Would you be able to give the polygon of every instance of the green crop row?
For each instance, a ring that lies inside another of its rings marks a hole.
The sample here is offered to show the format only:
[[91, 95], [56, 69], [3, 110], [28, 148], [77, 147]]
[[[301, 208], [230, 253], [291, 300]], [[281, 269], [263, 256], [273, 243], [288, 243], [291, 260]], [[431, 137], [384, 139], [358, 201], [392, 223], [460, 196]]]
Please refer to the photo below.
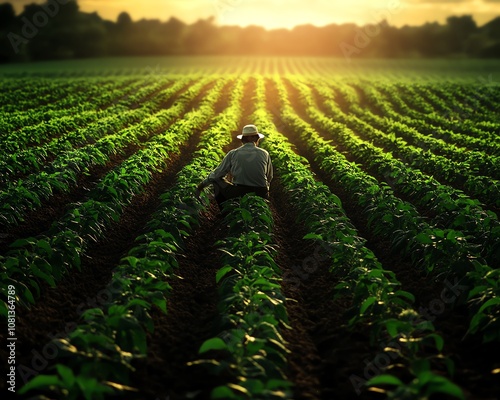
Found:
[[[468, 100], [459, 103], [453, 98], [444, 99], [435, 93], [443, 87], [439, 85], [410, 85], [404, 86], [399, 84], [387, 85], [376, 83], [374, 87], [381, 97], [386, 97], [391, 106], [387, 111], [391, 114], [391, 118], [400, 118], [393, 112], [408, 113], [407, 115], [401, 115], [405, 122], [412, 123], [423, 122], [428, 126], [433, 125], [450, 133], [455, 139], [473, 144], [479, 144], [482, 139], [492, 139], [496, 140], [489, 129], [482, 129], [481, 124], [485, 119], [493, 121], [490, 117], [481, 114], [483, 110], [490, 114], [490, 110], [483, 108], [471, 109]], [[446, 91], [452, 91], [451, 97], [455, 96], [463, 85], [447, 87]], [[475, 96], [471, 94], [471, 101]], [[421, 123], [421, 127], [426, 126]]]
[[280, 270], [275, 261], [276, 250], [273, 245], [272, 232], [273, 222], [270, 208], [263, 199], [252, 195], [245, 195], [240, 201], [235, 200], [225, 205], [225, 221], [229, 227], [228, 237], [218, 242], [219, 248], [224, 254], [222, 262], [223, 266], [217, 273], [217, 281], [219, 285], [219, 302], [218, 307], [223, 323], [217, 336], [204, 342], [199, 351], [201, 355], [214, 350], [222, 353], [215, 357], [198, 360], [190, 365], [205, 365], [211, 374], [228, 376], [229, 382], [213, 389], [211, 399], [246, 399], [255, 398], [264, 399], [291, 398], [291, 385], [286, 376], [287, 356], [288, 351], [280, 330], [288, 327], [285, 299], [280, 290]]
[[[417, 96], [424, 96], [423, 102], [428, 102], [430, 107], [439, 115], [443, 117], [437, 122], [441, 127], [481, 139], [492, 140], [499, 141], [495, 133], [499, 129], [500, 123], [495, 121], [487, 120], [474, 121], [467, 118], [468, 114], [463, 114], [460, 108], [453, 107], [452, 105], [448, 106], [446, 101], [441, 98], [432, 90], [432, 86], [426, 85], [418, 85], [414, 88]], [[495, 98], [499, 99], [498, 94], [495, 95], [493, 89], [489, 87], [479, 88], [490, 101], [490, 109], [494, 109], [491, 104], [495, 104]], [[457, 125], [460, 127], [457, 130]]]
[[137, 110], [126, 111], [117, 115], [116, 113], [106, 113], [100, 117], [98, 121], [92, 123], [86, 127], [77, 129], [61, 137], [56, 138], [45, 144], [40, 146], [27, 148], [27, 149], [8, 154], [0, 161], [0, 183], [7, 184], [13, 175], [32, 173], [42, 169], [47, 159], [58, 157], [63, 153], [96, 141], [110, 133], [125, 129], [128, 125], [136, 124], [147, 117], [148, 113], [146, 110], [139, 109]]
[[[74, 95], [70, 92], [65, 96], [61, 96], [57, 103], [60, 107], [54, 110], [51, 102], [50, 107], [41, 105], [32, 109], [25, 111], [0, 112], [0, 138], [5, 138], [10, 134], [23, 128], [34, 126], [60, 118], [78, 114], [85, 111], [90, 111], [98, 109], [99, 105], [105, 103], [109, 97], [111, 93], [116, 94], [116, 91], [121, 87], [123, 83], [115, 81], [106, 84], [104, 81], [102, 85], [95, 85], [95, 88], [89, 83], [89, 94], [91, 97], [82, 98], [83, 94], [79, 95], [74, 104], [66, 104], [66, 107], [58, 103], [62, 101], [67, 101], [67, 97]], [[29, 94], [36, 88], [32, 81], [23, 91], [25, 94]], [[126, 82], [131, 83], [131, 79]]]
[[[71, 92], [71, 87], [64, 88], [65, 92], [59, 93], [59, 100], [43, 106], [39, 106], [26, 111], [8, 112], [0, 113], [0, 137], [7, 139], [12, 134], [17, 137], [23, 132], [28, 135], [22, 139], [25, 145], [17, 146], [21, 151], [26, 149], [26, 144], [32, 145], [42, 141], [44, 142], [62, 133], [65, 124], [70, 128], [71, 117], [75, 117], [82, 113], [94, 112], [98, 118], [106, 111], [105, 115], [110, 115], [137, 108], [148, 109], [152, 112], [160, 107], [163, 97], [154, 98], [155, 94], [164, 90], [175, 82], [172, 78], [163, 77], [153, 80], [149, 78], [139, 79], [119, 79], [108, 82], [100, 80], [96, 83], [88, 82], [87, 91], [76, 95]], [[35, 89], [33, 83], [23, 91], [29, 93]], [[10, 147], [16, 147], [16, 143], [10, 143]], [[148, 102], [142, 102], [145, 98]]]
[[[402, 122], [411, 127], [417, 129], [419, 133], [433, 136], [434, 138], [443, 139], [446, 143], [450, 143], [470, 149], [493, 155], [499, 155], [500, 151], [500, 143], [497, 137], [490, 132], [480, 130], [475, 126], [470, 124], [464, 125], [464, 121], [471, 121], [468, 114], [462, 115], [458, 114], [455, 120], [451, 115], [447, 118], [437, 115], [434, 110], [428, 113], [420, 113], [416, 112], [406, 104], [407, 101], [410, 105], [417, 100], [419, 96], [412, 87], [391, 86], [385, 85], [383, 86], [376, 86], [376, 89], [387, 97], [393, 109], [390, 116], [392, 119]], [[409, 92], [407, 96], [401, 96], [401, 92], [405, 93]], [[436, 142], [436, 146], [440, 146], [439, 142]]]
[[[498, 244], [500, 237], [500, 224], [495, 213], [483, 209], [478, 200], [471, 199], [462, 192], [449, 186], [442, 185], [435, 179], [407, 166], [399, 160], [393, 158], [391, 154], [386, 152], [369, 142], [362, 140], [351, 130], [342, 123], [334, 121], [318, 111], [309, 110], [309, 115], [322, 130], [329, 133], [327, 139], [333, 138], [335, 142], [340, 144], [363, 165], [375, 171], [380, 176], [385, 177], [392, 187], [409, 198], [414, 204], [437, 215], [432, 222], [437, 226], [441, 226], [463, 232], [466, 238], [475, 248], [471, 249], [471, 253], [475, 253], [478, 258], [484, 258], [486, 262], [492, 264], [500, 257], [500, 248]], [[303, 85], [300, 89], [302, 95], [310, 97], [310, 91]], [[330, 102], [328, 107], [334, 107]], [[275, 84], [280, 85], [279, 80]]]
[[[286, 349], [279, 330], [280, 325], [286, 322], [286, 313], [283, 296], [279, 292], [279, 283], [277, 266], [272, 259], [274, 252], [271, 242], [272, 219], [269, 208], [262, 199], [255, 197], [244, 197], [240, 203], [236, 201], [227, 205], [225, 220], [229, 227], [229, 236], [218, 244], [224, 253], [223, 266], [218, 272], [216, 278], [219, 285], [220, 302], [219, 309], [225, 322], [217, 336], [206, 341], [200, 348], [200, 353], [208, 357], [212, 349], [223, 353], [222, 357], [199, 359], [190, 365], [205, 365], [211, 373], [228, 376], [228, 383], [214, 388], [211, 394], [212, 398], [236, 399], [241, 398], [288, 398], [290, 385], [284, 374]], [[207, 150], [211, 148], [220, 149], [222, 145], [231, 143], [229, 133], [237, 129], [239, 120], [243, 114], [240, 103], [235, 103], [229, 110], [228, 117], [219, 121], [220, 125], [213, 126], [212, 146], [207, 146]], [[202, 152], [205, 174], [217, 166], [224, 153], [214, 157], [211, 149], [210, 153]], [[196, 173], [192, 178], [191, 182], [196, 182]], [[226, 132], [226, 137], [221, 136], [219, 132]], [[198, 178], [204, 173], [198, 173]]]
[[[278, 267], [272, 259], [275, 251], [271, 244], [272, 217], [268, 205], [261, 199], [254, 196], [245, 196], [240, 202], [234, 201], [225, 206], [225, 221], [229, 227], [228, 237], [218, 243], [224, 254], [222, 268], [218, 271], [216, 279], [219, 284], [219, 310], [224, 321], [217, 336], [208, 340], [201, 346], [200, 351], [206, 358], [190, 363], [190, 365], [205, 365], [212, 374], [227, 376], [228, 383], [214, 388], [211, 394], [211, 398], [236, 399], [259, 398], [290, 398], [290, 384], [286, 379], [284, 371], [287, 350], [279, 329], [286, 324], [286, 311], [283, 297], [280, 292]], [[228, 133], [235, 130], [242, 113], [241, 104], [235, 104], [229, 115], [234, 116], [229, 120], [220, 121], [223, 125], [214, 127], [214, 142], [220, 141], [221, 136], [216, 133], [224, 130]], [[208, 172], [217, 166], [217, 160], [208, 156], [209, 165], [205, 165]], [[218, 350], [219, 357], [208, 358], [213, 350]], [[230, 143], [231, 138], [227, 135], [225, 144]], [[230, 130], [223, 128], [229, 124]], [[220, 144], [213, 148], [220, 148]]]
[[[464, 134], [457, 134], [434, 125], [428, 121], [422, 121], [423, 116], [413, 118], [411, 114], [417, 114], [407, 107], [394, 92], [393, 88], [382, 87], [379, 92], [376, 85], [364, 85], [363, 89], [371, 103], [376, 104], [379, 109], [383, 111], [382, 116], [378, 116], [355, 105], [350, 109], [365, 122], [392, 138], [401, 138], [408, 144], [444, 156], [457, 165], [458, 170], [465, 174], [486, 175], [496, 178], [500, 177], [497, 157], [488, 157], [487, 154], [498, 154], [500, 150], [500, 144], [497, 139], [487, 138], [476, 139]], [[380, 92], [391, 93], [390, 102], [384, 99]], [[323, 87], [322, 94], [332, 100], [327, 88]], [[394, 109], [394, 105], [398, 100], [402, 104]], [[327, 106], [331, 108], [333, 103], [329, 101]], [[343, 116], [343, 119], [352, 117]], [[480, 151], [474, 151], [475, 147]]]
[[[400, 111], [395, 111], [391, 106], [398, 98], [394, 91], [386, 87], [382, 88], [383, 93], [390, 93], [389, 99], [391, 103], [386, 102], [379, 93], [376, 87], [372, 86], [367, 90], [372, 90], [379, 103], [386, 103], [385, 109], [384, 120], [373, 115], [369, 118], [374, 125], [388, 134], [400, 136], [409, 144], [430, 150], [438, 155], [442, 155], [458, 163], [463, 163], [474, 168], [475, 173], [482, 175], [488, 175], [498, 179], [500, 175], [498, 166], [499, 160], [497, 156], [500, 152], [500, 143], [496, 139], [488, 138], [482, 139], [472, 138], [463, 134], [457, 134], [423, 121], [419, 118], [411, 116], [411, 109], [402, 105]], [[387, 118], [392, 119], [387, 122]]]
[[[427, 86], [417, 84], [407, 85], [388, 85], [356, 82], [350, 86], [346, 84], [336, 84], [320, 79], [322, 87], [334, 89], [338, 96], [338, 100], [346, 104], [347, 110], [359, 116], [363, 115], [364, 111], [360, 105], [356, 91], [363, 93], [367, 98], [370, 104], [378, 114], [389, 117], [393, 120], [405, 123], [419, 129], [420, 133], [430, 134], [441, 132], [443, 137], [448, 138], [452, 137], [461, 145], [467, 147], [467, 145], [488, 151], [498, 148], [498, 139], [495, 132], [499, 128], [486, 121], [476, 122], [466, 118], [469, 114], [460, 108], [449, 108], [446, 102], [431, 92], [430, 88], [437, 85]], [[382, 101], [384, 95], [389, 97], [389, 101]], [[432, 99], [429, 101], [424, 100], [422, 96]], [[366, 84], [373, 86], [369, 89], [365, 88]]]
[[[121, 94], [116, 105], [98, 113], [98, 120], [83, 128], [77, 129], [65, 135], [59, 136], [40, 146], [31, 147], [12, 153], [7, 154], [0, 162], [0, 183], [7, 183], [10, 177], [15, 174], [39, 171], [43, 166], [46, 159], [59, 156], [63, 153], [86, 144], [92, 143], [106, 135], [124, 129], [130, 125], [138, 123], [152, 113], [160, 109], [161, 103], [170, 98], [174, 90], [180, 87], [182, 81], [179, 81], [170, 88], [161, 91], [157, 94], [157, 98], [148, 98], [166, 85], [161, 79], [159, 83], [139, 88], [132, 96]], [[140, 108], [132, 110], [126, 108], [138, 103], [142, 104]], [[110, 96], [106, 92], [103, 97]], [[98, 104], [98, 98], [94, 101]], [[53, 119], [49, 121], [53, 123]]]
[[[115, 81], [109, 80], [87, 81], [86, 87], [84, 79], [79, 82], [72, 80], [60, 82], [58, 86], [49, 91], [50, 99], [38, 94], [39, 85], [43, 85], [43, 81], [28, 81], [23, 90], [13, 96], [18, 99], [12, 103], [3, 103], [8, 110], [0, 112], [0, 137], [5, 138], [9, 135], [19, 130], [26, 129], [61, 118], [81, 113], [103, 109], [110, 96], [128, 90], [122, 88], [133, 81], [131, 79]], [[21, 96], [27, 96], [32, 103], [29, 107], [23, 107]]]
[[[443, 376], [441, 370], [435, 366], [440, 364], [447, 369], [449, 375], [453, 375], [453, 362], [441, 354], [445, 341], [435, 330], [432, 324], [412, 308], [413, 295], [400, 289], [401, 285], [392, 271], [385, 270], [371, 250], [365, 247], [365, 240], [361, 238], [343, 211], [340, 200], [323, 184], [317, 181], [303, 158], [295, 154], [285, 137], [278, 132], [265, 110], [264, 89], [261, 80], [257, 106], [261, 111], [257, 122], [267, 134], [265, 146], [271, 154], [283, 184], [289, 193], [298, 214], [296, 222], [305, 226], [309, 232], [304, 238], [314, 241], [320, 249], [321, 257], [331, 260], [331, 272], [339, 276], [340, 282], [335, 289], [335, 297], [347, 296], [353, 300], [347, 324], [348, 329], [355, 330], [361, 327], [369, 329], [372, 344], [383, 343], [381, 350], [390, 355], [390, 362], [383, 374], [363, 383], [365, 387], [396, 386], [391, 390], [385, 390], [389, 398], [422, 398], [439, 392], [464, 399], [459, 387]], [[308, 129], [291, 110], [284, 87], [280, 84], [279, 91], [283, 109], [282, 120], [286, 125], [295, 128], [299, 126], [301, 132]], [[412, 378], [404, 383], [398, 376], [409, 374]], [[345, 175], [354, 175], [356, 171], [344, 170]], [[362, 384], [358, 382], [357, 391], [361, 391]]]
[[[102, 109], [98, 106], [108, 101], [109, 93], [102, 92], [93, 99], [81, 104], [82, 111], [73, 110], [71, 114], [51, 118], [47, 120], [42, 111], [32, 112], [38, 117], [38, 123], [34, 125], [24, 125], [19, 129], [11, 131], [5, 137], [0, 144], [0, 151], [7, 156], [13, 153], [20, 153], [33, 150], [33, 147], [53, 141], [64, 140], [64, 135], [86, 127], [92, 123], [99, 123], [103, 118], [115, 115], [126, 110], [124, 102], [128, 103], [130, 108], [134, 107], [137, 108], [137, 103], [141, 97], [135, 97], [141, 95], [145, 98], [153, 92], [167, 85], [163, 80], [162, 84], [151, 85], [138, 91], [124, 100], [117, 102], [119, 103], [107, 109]], [[148, 101], [141, 109], [149, 109], [150, 112], [154, 112], [154, 101]], [[85, 105], [90, 103], [90, 107]], [[130, 100], [133, 96], [134, 100]]]
[[31, 146], [40, 144], [51, 138], [64, 135], [69, 132], [83, 127], [103, 117], [101, 112], [89, 111], [85, 111], [79, 114], [62, 117], [51, 121], [43, 122], [36, 126], [30, 126], [11, 133], [0, 144], [0, 155], [4, 156], [6, 154], [23, 150]]
[[[146, 107], [153, 110], [160, 108], [165, 99], [165, 91], [169, 89], [169, 86], [176, 83], [177, 80], [167, 79], [158, 77], [153, 80], [149, 79], [138, 81], [142, 84], [132, 92], [126, 91], [120, 99], [113, 98], [109, 98], [114, 103], [115, 101], [117, 105], [125, 107], [129, 109], [131, 108]], [[149, 99], [145, 103], [144, 99]]]
[[469, 116], [473, 122], [477, 122], [479, 128], [484, 120], [496, 123], [500, 122], [498, 116], [496, 103], [499, 99], [499, 95], [498, 86], [489, 84], [492, 82], [484, 82], [480, 83], [476, 82], [472, 84], [467, 84], [449, 83], [445, 85], [431, 86], [429, 89], [454, 109]]
[[[486, 139], [493, 136], [490, 124], [484, 124], [485, 119], [491, 123], [496, 120], [490, 110], [483, 107], [477, 108], [471, 107], [470, 103], [475, 97], [472, 93], [468, 98], [458, 102], [456, 95], [465, 85], [447, 84], [441, 85], [433, 84], [427, 86], [428, 91], [434, 95], [434, 99], [439, 105], [435, 111], [414, 89], [415, 85], [394, 85], [397, 89], [383, 90], [389, 85], [367, 85], [356, 83], [354, 86], [363, 93], [379, 115], [389, 115], [397, 120], [401, 118], [408, 120], [421, 120], [428, 124], [433, 124], [448, 130], [467, 136], [471, 133], [476, 137]], [[390, 102], [384, 101], [383, 97], [376, 87], [381, 89], [384, 94], [390, 98]], [[397, 115], [397, 111], [410, 113], [407, 115]], [[490, 88], [479, 85], [475, 85], [476, 88]], [[443, 109], [447, 111], [438, 112]], [[407, 107], [406, 103], [412, 107]], [[466, 125], [466, 121], [471, 122]], [[403, 101], [400, 96], [406, 101]]]
[[[56, 113], [84, 105], [84, 107], [92, 110], [104, 106], [111, 96], [113, 96], [117, 93], [127, 92], [131, 89], [138, 90], [134, 83], [137, 78], [127, 77], [117, 79], [112, 78], [74, 78], [55, 80], [39, 80], [27, 79], [24, 87], [17, 91], [10, 94], [13, 99], [13, 103], [1, 103], [4, 105], [0, 109], [0, 113], [5, 112], [11, 113], [12, 118], [33, 113], [46, 112], [52, 112]], [[91, 100], [94, 98], [99, 101], [95, 103]]]

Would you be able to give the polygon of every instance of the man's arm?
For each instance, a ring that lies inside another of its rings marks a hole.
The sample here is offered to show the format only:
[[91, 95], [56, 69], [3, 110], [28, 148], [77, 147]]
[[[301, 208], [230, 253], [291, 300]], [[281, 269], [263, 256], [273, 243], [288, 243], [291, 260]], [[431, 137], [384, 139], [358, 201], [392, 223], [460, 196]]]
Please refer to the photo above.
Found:
[[231, 165], [231, 160], [232, 152], [230, 151], [224, 158], [220, 165], [216, 169], [210, 173], [208, 177], [204, 180], [197, 186], [197, 190], [201, 192], [201, 191], [213, 181], [223, 178], [230, 171]]

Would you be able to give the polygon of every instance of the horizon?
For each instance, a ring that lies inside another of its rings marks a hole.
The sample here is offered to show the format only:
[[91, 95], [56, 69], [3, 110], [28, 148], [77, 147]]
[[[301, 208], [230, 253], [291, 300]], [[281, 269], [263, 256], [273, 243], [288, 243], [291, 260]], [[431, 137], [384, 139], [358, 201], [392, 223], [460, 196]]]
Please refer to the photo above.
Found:
[[[116, 21], [120, 12], [127, 12], [135, 22], [142, 19], [167, 21], [171, 18], [176, 18], [187, 24], [191, 24], [201, 19], [213, 18], [218, 26], [260, 26], [267, 30], [282, 29], [292, 29], [297, 26], [310, 25], [321, 27], [332, 24], [355, 24], [359, 26], [379, 23], [385, 19], [391, 26], [399, 27], [406, 26], [420, 26], [426, 23], [446, 23], [446, 18], [452, 16], [471, 15], [478, 26], [482, 26], [500, 16], [500, 2], [481, 0], [452, 0], [444, 2], [438, 2], [431, 0], [386, 0], [382, 1], [366, 0], [351, 0], [350, 4], [358, 3], [349, 7], [324, 0], [288, 0], [285, 4], [284, 0], [269, 0], [265, 2], [258, 0], [249, 1], [241, 0], [161, 0], [143, 0], [139, 7], [130, 0], [126, 0], [109, 4], [92, 0], [78, 0], [80, 11], [90, 13], [97, 12], [100, 17], [106, 20]], [[43, 4], [46, 0], [15, 0], [5, 2], [13, 5], [17, 14], [21, 13], [27, 4]], [[292, 6], [283, 6], [292, 2]], [[311, 8], [311, 2], [317, 6]], [[473, 7], [475, 11], [469, 11]]]

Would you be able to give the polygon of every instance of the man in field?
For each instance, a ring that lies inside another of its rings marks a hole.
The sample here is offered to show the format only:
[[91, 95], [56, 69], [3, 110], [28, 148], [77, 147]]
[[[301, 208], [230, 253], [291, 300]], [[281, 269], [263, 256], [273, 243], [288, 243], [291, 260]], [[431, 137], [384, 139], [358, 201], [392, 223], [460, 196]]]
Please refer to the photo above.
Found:
[[236, 137], [242, 141], [242, 146], [228, 152], [219, 166], [203, 181], [197, 186], [196, 195], [198, 196], [204, 188], [213, 183], [214, 189], [215, 197], [220, 209], [222, 203], [227, 200], [234, 198], [241, 197], [248, 193], [254, 193], [259, 196], [267, 199], [269, 196], [269, 187], [270, 183], [273, 178], [273, 169], [271, 160], [268, 152], [258, 147], [259, 141], [265, 136], [260, 133], [255, 125], [246, 125], [243, 129], [241, 134]]

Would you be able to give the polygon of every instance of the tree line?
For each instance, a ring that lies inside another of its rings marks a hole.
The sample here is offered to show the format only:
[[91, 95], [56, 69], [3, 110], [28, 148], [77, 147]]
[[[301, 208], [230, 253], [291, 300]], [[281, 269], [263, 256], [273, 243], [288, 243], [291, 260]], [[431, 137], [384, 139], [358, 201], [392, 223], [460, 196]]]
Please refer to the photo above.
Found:
[[49, 0], [43, 4], [33, 4], [25, 6], [24, 10], [17, 16], [11, 3], [0, 3], [0, 63], [12, 62], [116, 56], [212, 55], [260, 55], [315, 56], [403, 58], [413, 57], [432, 58], [466, 57], [475, 58], [500, 58], [500, 16], [479, 27], [471, 15], [450, 16], [445, 24], [427, 23], [421, 26], [393, 27], [385, 19], [375, 24], [360, 26], [353, 24], [332, 24], [322, 27], [307, 25], [298, 26], [292, 29], [279, 29], [267, 30], [261, 27], [218, 26], [213, 17], [188, 24], [176, 18], [171, 18], [167, 21], [144, 19], [133, 21], [129, 14], [123, 11], [115, 21], [105, 20], [96, 13], [80, 12], [77, 0]]

